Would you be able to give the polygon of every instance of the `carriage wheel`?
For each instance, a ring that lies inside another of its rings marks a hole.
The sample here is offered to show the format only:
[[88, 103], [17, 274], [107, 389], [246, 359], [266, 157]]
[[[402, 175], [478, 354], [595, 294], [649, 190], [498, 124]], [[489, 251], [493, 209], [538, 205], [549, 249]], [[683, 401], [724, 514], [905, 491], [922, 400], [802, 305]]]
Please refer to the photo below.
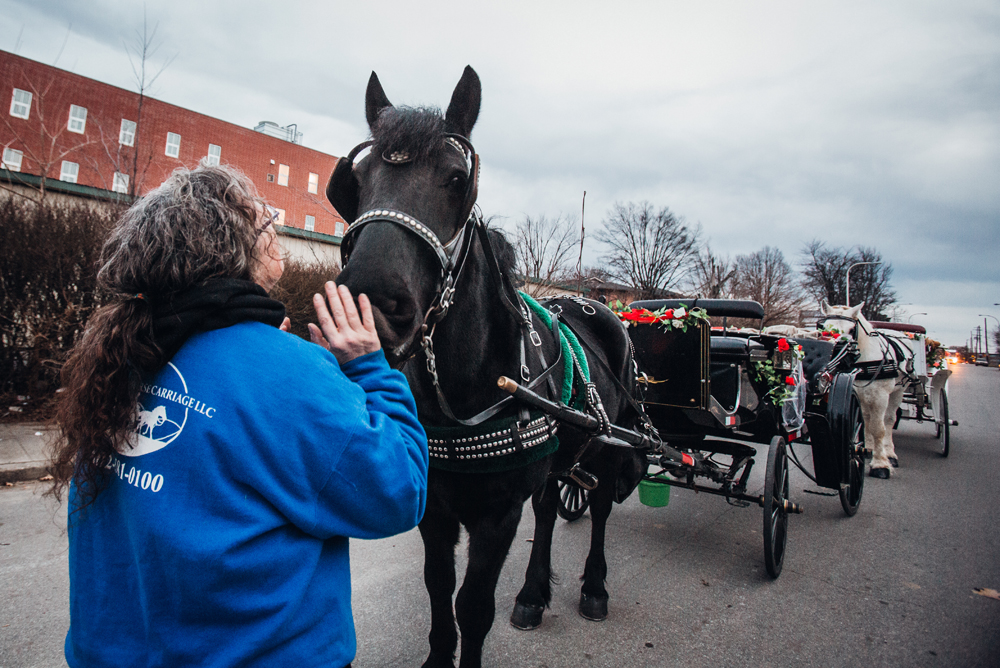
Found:
[[789, 490], [789, 477], [787, 463], [786, 446], [783, 437], [775, 436], [770, 444], [765, 475], [763, 526], [765, 561], [766, 570], [772, 578], [777, 578], [781, 573], [787, 538], [788, 513], [785, 506]]
[[937, 425], [937, 433], [936, 437], [942, 439], [941, 450], [942, 457], [948, 457], [950, 448], [950, 421], [947, 396], [943, 390], [939, 393], [940, 399], [940, 406], [938, 412], [940, 421]]
[[840, 489], [840, 499], [845, 513], [850, 517], [856, 514], [862, 498], [865, 477], [864, 436], [864, 425], [859, 401], [853, 390], [853, 376], [841, 375], [842, 382], [831, 389], [831, 402], [829, 410], [835, 443], [842, 449], [843, 477]]
[[570, 522], [577, 520], [583, 516], [589, 506], [589, 492], [579, 486], [559, 480], [557, 484], [559, 491], [559, 502], [557, 506], [557, 511], [560, 517]]

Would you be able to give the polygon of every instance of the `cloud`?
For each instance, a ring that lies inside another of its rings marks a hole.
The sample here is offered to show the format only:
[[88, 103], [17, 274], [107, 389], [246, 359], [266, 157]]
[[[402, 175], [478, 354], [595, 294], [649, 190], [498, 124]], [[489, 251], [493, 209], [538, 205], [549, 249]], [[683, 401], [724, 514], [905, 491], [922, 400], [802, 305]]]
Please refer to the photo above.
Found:
[[[577, 216], [586, 189], [588, 236], [615, 202], [648, 200], [702, 226], [714, 249], [734, 255], [776, 245], [792, 261], [809, 239], [820, 238], [835, 246], [874, 245], [895, 266], [894, 282], [900, 297], [949, 322], [956, 297], [985, 304], [1000, 301], [1000, 277], [995, 256], [1000, 225], [1000, 5], [984, 0], [935, 3], [853, 1], [824, 5], [788, 1], [683, 3], [511, 2], [489, 6], [433, 0], [422, 3], [293, 3], [276, 12], [273, 4], [148, 0], [145, 13], [161, 44], [154, 63], [174, 58], [155, 85], [154, 97], [251, 128], [261, 120], [298, 124], [308, 146], [340, 156], [367, 135], [362, 102], [369, 73], [375, 69], [394, 104], [446, 106], [464, 65], [473, 64], [483, 81], [483, 109], [472, 139], [483, 160], [480, 202], [486, 212], [511, 220], [526, 214]], [[52, 64], [71, 26], [58, 65], [129, 89], [133, 76], [123, 47], [142, 28], [143, 7], [118, 0], [66, 3], [53, 0], [0, 0], [10, 50], [21, 33], [19, 54]], [[588, 243], [585, 261], [595, 262], [601, 248]]]

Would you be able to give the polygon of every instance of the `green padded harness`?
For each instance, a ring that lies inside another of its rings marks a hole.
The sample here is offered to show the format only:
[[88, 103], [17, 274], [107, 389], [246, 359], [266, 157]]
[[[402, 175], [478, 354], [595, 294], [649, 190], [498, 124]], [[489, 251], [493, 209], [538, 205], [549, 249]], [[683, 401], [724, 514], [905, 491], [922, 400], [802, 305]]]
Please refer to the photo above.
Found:
[[[431, 468], [462, 473], [493, 473], [514, 470], [535, 462], [555, 452], [559, 445], [554, 418], [539, 411], [532, 411], [527, 423], [519, 425], [517, 416], [492, 419], [475, 426], [425, 427], [428, 438]], [[572, 330], [563, 322], [559, 322], [561, 354], [563, 365], [563, 380], [559, 402], [579, 408], [584, 402], [585, 392], [580, 390], [573, 399], [573, 383], [583, 390], [589, 381], [589, 367], [581, 345]], [[552, 331], [552, 314], [527, 294], [520, 294], [529, 309]], [[583, 378], [573, 371], [579, 368]]]

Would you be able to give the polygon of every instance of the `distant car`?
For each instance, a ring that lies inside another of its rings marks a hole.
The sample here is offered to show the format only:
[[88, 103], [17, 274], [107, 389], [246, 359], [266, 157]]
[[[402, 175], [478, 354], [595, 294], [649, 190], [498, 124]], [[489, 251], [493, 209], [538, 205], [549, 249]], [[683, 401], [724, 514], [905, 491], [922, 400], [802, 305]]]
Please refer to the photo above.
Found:
[[989, 364], [988, 359], [984, 357], [980, 357], [975, 360], [975, 365], [980, 366], [988, 366]]

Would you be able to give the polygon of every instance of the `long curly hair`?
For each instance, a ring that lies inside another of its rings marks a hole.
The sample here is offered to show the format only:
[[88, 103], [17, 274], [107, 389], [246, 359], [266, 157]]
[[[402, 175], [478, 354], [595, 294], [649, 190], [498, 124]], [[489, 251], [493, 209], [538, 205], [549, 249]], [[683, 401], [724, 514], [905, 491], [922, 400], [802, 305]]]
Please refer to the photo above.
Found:
[[152, 331], [152, 304], [169, 302], [175, 294], [213, 277], [252, 280], [260, 264], [255, 252], [259, 212], [264, 204], [250, 179], [232, 167], [202, 165], [193, 170], [178, 169], [163, 184], [132, 204], [111, 233], [102, 248], [97, 285], [112, 301], [92, 315], [81, 338], [62, 369], [62, 387], [57, 400], [55, 419], [59, 428], [52, 454], [53, 495], [59, 499], [71, 480], [75, 480], [80, 497], [76, 509], [92, 504], [105, 484], [112, 455], [127, 450], [135, 430], [137, 405], [143, 377], [161, 366], [161, 352], [154, 341]]

